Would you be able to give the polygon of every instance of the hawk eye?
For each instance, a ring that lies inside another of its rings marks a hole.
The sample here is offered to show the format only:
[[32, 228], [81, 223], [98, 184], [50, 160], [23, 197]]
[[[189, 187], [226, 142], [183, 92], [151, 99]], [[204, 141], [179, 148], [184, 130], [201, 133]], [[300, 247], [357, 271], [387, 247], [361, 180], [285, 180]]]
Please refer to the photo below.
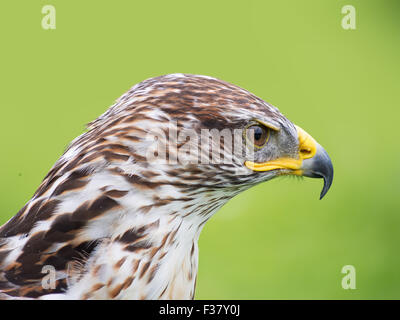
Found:
[[259, 148], [263, 147], [266, 143], [269, 137], [269, 128], [259, 125], [253, 125], [249, 127], [248, 127], [246, 132], [247, 138], [250, 141], [257, 147]]

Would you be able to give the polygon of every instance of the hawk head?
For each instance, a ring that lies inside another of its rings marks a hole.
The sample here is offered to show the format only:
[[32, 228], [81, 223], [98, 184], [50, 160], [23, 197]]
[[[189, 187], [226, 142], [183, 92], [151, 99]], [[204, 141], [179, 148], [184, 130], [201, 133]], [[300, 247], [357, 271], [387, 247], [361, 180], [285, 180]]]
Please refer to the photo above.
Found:
[[[155, 183], [208, 192], [215, 190], [236, 193], [258, 183], [283, 175], [294, 175], [325, 179], [320, 199], [326, 194], [331, 185], [333, 177], [333, 168], [328, 154], [307, 132], [295, 125], [280, 113], [278, 109], [245, 90], [220, 80], [205, 76], [181, 74], [172, 74], [147, 80], [134, 87], [100, 118], [91, 124], [91, 139], [100, 139], [110, 135], [118, 136], [128, 150], [131, 150], [138, 174], [149, 183]], [[123, 140], [128, 134], [134, 137], [134, 141]]]
[[[49, 172], [32, 198], [9, 222], [0, 228], [0, 297], [52, 297], [57, 294], [65, 298], [149, 298], [193, 298], [197, 268], [197, 240], [204, 223], [225, 203], [236, 194], [258, 183], [283, 175], [297, 175], [325, 179], [321, 199], [332, 184], [333, 168], [327, 153], [310, 135], [287, 119], [274, 107], [247, 91], [229, 83], [211, 77], [183, 74], [172, 74], [146, 80], [134, 86], [101, 116], [90, 124], [86, 132], [74, 140]], [[49, 265], [56, 274], [54, 287], [42, 287], [43, 268]]]

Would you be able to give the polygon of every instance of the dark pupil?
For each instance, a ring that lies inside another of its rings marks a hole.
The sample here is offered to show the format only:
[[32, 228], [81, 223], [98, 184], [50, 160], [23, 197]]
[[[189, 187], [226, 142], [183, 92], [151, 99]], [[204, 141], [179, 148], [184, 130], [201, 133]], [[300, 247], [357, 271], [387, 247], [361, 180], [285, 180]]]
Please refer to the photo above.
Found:
[[263, 130], [259, 127], [255, 127], [254, 132], [254, 141], [257, 141], [261, 139], [263, 134]]

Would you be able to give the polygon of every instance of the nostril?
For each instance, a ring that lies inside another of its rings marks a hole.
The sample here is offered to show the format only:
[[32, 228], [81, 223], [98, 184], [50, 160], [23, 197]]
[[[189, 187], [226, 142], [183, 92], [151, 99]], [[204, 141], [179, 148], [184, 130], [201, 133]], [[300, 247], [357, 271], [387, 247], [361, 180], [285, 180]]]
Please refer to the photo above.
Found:
[[303, 154], [307, 155], [311, 154], [311, 150], [310, 149], [302, 148], [304, 149], [300, 149], [300, 152]]

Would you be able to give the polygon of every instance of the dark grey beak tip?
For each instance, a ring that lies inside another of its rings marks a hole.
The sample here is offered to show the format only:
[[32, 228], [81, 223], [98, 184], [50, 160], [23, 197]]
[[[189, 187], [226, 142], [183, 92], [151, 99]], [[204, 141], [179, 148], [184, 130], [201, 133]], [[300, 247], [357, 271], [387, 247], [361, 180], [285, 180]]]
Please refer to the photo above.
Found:
[[315, 178], [324, 178], [324, 185], [320, 195], [320, 201], [324, 197], [330, 188], [332, 184], [334, 172], [332, 163], [330, 158], [325, 150], [319, 145], [318, 146], [316, 155], [312, 158], [304, 160], [303, 167], [304, 165], [304, 176]]
[[333, 177], [333, 172], [332, 170], [332, 174], [331, 178], [323, 177], [324, 181], [324, 185], [320, 195], [320, 200], [322, 200], [322, 199], [326, 194], [330, 188], [332, 183]]

